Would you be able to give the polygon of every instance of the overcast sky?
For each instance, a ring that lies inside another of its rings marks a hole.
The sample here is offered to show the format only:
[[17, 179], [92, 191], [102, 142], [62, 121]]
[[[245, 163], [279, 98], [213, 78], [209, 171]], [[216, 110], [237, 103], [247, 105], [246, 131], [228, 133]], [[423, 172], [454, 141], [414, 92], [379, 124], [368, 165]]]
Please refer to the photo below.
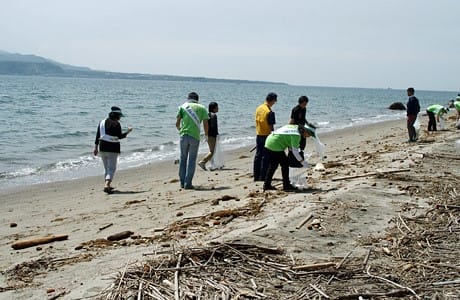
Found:
[[69, 64], [110, 71], [275, 81], [298, 85], [354, 87], [401, 88], [413, 86], [417, 89], [460, 91], [460, 0], [278, 0], [98, 0], [2, 0], [0, 4], [0, 50], [24, 54], [34, 54]]

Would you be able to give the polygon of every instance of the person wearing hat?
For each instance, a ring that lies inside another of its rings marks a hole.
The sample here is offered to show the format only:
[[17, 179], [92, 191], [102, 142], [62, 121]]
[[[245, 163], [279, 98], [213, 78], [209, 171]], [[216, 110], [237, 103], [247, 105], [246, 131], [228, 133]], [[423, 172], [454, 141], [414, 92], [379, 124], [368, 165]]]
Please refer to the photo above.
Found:
[[286, 148], [290, 150], [298, 161], [305, 167], [308, 165], [299, 152], [301, 137], [306, 138], [314, 134], [314, 131], [308, 131], [305, 127], [292, 124], [288, 124], [272, 132], [266, 139], [265, 146], [269, 159], [269, 164], [263, 187], [264, 190], [276, 190], [276, 188], [271, 185], [273, 176], [279, 165], [281, 165], [281, 169], [283, 185], [283, 191], [295, 191], [298, 189], [290, 183], [289, 176], [289, 159], [285, 152]]
[[440, 122], [440, 118], [443, 118], [443, 115], [447, 113], [449, 109], [441, 105], [437, 104], [434, 104], [427, 107], [426, 111], [428, 115], [429, 119], [428, 126], [428, 131], [437, 131], [437, 129], [436, 122]]
[[104, 176], [105, 180], [104, 192], [109, 194], [113, 193], [113, 188], [111, 185], [117, 166], [118, 157], [120, 153], [120, 140], [126, 137], [134, 128], [129, 127], [127, 131], [123, 133], [120, 123], [120, 118], [124, 116], [120, 108], [116, 106], [112, 106], [108, 118], [101, 121], [98, 126], [93, 153], [96, 157], [99, 154], [103, 162], [105, 172]]
[[253, 171], [254, 181], [264, 181], [267, 172], [268, 164], [268, 154], [265, 148], [265, 142], [270, 133], [274, 130], [274, 125], [276, 122], [275, 118], [275, 114], [272, 110], [272, 106], [277, 102], [277, 94], [273, 93], [269, 93], [266, 97], [265, 102], [257, 107], [255, 114], [256, 132], [256, 151], [254, 159], [253, 167]]
[[203, 123], [204, 132], [206, 137], [208, 136], [208, 124], [207, 120], [209, 119], [208, 113], [205, 107], [198, 103], [199, 95], [194, 92], [188, 94], [188, 100], [179, 107], [176, 117], [176, 128], [178, 129], [180, 136], [180, 149], [179, 172], [179, 176], [181, 188], [190, 189], [194, 189], [192, 182], [194, 176], [200, 140], [200, 124]]

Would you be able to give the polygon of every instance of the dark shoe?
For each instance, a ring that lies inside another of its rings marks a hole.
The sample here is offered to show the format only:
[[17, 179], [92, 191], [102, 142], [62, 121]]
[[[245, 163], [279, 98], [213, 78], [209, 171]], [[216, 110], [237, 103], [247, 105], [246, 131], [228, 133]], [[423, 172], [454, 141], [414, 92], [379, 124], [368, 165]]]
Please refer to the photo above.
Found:
[[283, 191], [298, 191], [298, 188], [292, 185], [288, 185], [290, 186], [283, 187]]
[[109, 187], [105, 187], [103, 191], [108, 194], [112, 194], [113, 192], [113, 188]]
[[274, 186], [270, 185], [266, 186], [264, 184], [263, 189], [264, 191], [269, 190], [277, 190]]
[[204, 162], [199, 162], [198, 164], [204, 171], [208, 170], [206, 168], [206, 163]]
[[184, 189], [188, 190], [192, 190], [196, 188], [192, 185], [187, 185], [189, 186], [185, 186]]

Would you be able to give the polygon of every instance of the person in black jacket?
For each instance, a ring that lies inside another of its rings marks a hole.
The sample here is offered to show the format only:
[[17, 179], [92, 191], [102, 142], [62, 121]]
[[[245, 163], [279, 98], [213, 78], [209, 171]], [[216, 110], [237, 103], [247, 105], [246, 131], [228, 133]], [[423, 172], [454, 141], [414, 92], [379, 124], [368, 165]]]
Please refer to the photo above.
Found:
[[207, 170], [206, 168], [206, 164], [213, 156], [215, 151], [217, 138], [218, 134], [218, 128], [217, 113], [219, 110], [217, 102], [210, 102], [208, 108], [208, 113], [209, 119], [207, 120], [208, 124], [208, 133], [207, 140], [209, 151], [198, 164], [203, 170]]
[[96, 157], [99, 153], [103, 162], [105, 173], [105, 181], [104, 192], [109, 194], [113, 193], [113, 188], [111, 185], [117, 166], [118, 157], [120, 153], [120, 144], [119, 140], [125, 138], [133, 130], [130, 126], [127, 131], [128, 132], [123, 133], [119, 121], [123, 115], [121, 109], [115, 106], [112, 106], [108, 118], [100, 122], [97, 131], [95, 142], [95, 147], [93, 153]]
[[[298, 100], [298, 105], [297, 105], [292, 109], [289, 124], [293, 124], [297, 125], [304, 126], [307, 124], [315, 128], [315, 126], [311, 125], [306, 119], [306, 108], [308, 104], [309, 100], [307, 96], [300, 96]], [[302, 153], [302, 155], [306, 145], [306, 140], [302, 135], [301, 137], [300, 146], [299, 148]]]
[[417, 135], [416, 130], [414, 126], [414, 124], [417, 118], [417, 116], [420, 111], [420, 106], [419, 101], [414, 95], [414, 88], [410, 87], [407, 90], [408, 100], [406, 107], [407, 105], [407, 113], [406, 111], [407, 119], [407, 126], [409, 138], [408, 142], [416, 142], [417, 140]]

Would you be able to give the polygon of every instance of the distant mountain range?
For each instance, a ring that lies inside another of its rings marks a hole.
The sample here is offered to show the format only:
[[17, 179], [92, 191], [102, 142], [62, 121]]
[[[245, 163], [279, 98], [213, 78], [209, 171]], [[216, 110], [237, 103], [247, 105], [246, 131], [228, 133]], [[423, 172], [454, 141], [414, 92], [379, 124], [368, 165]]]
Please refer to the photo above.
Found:
[[261, 81], [223, 79], [200, 77], [178, 76], [170, 75], [161, 75], [134, 73], [125, 73], [105, 71], [93, 70], [87, 67], [81, 67], [60, 63], [49, 59], [34, 55], [26, 55], [8, 52], [0, 50], [0, 75], [15, 75], [38, 76], [61, 77], [97, 78], [116, 79], [158, 80], [177, 81], [191, 81], [214, 82], [256, 83], [265, 84], [286, 84], [284, 83]]

